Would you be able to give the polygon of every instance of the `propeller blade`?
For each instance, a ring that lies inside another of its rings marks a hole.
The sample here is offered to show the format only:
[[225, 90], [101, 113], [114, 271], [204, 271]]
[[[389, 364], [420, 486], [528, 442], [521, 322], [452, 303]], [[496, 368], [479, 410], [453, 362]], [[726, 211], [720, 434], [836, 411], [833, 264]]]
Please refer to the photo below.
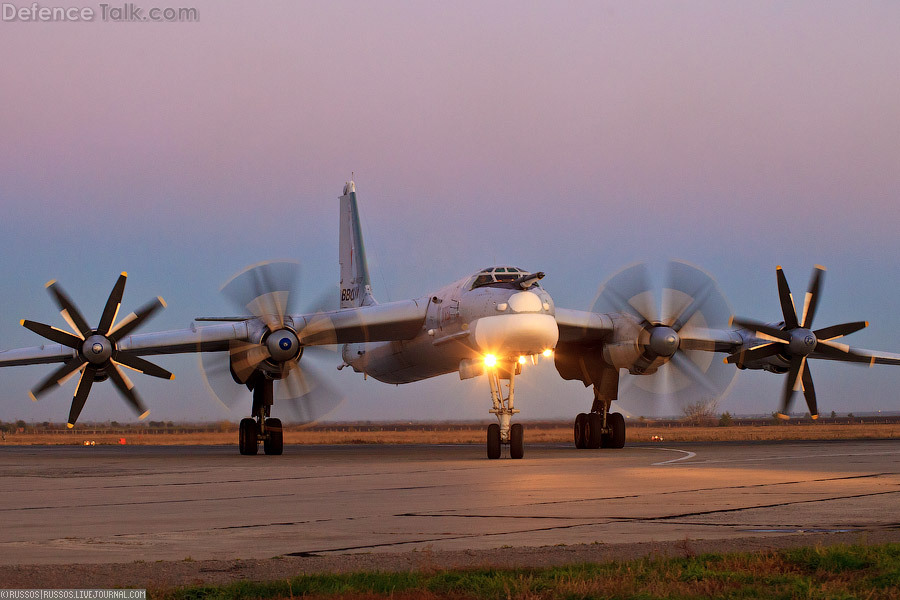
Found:
[[814, 351], [813, 356], [817, 355], [834, 360], [845, 362], [851, 362], [867, 364], [871, 367], [875, 361], [874, 357], [856, 353], [850, 346], [831, 341], [827, 341], [819, 340]]
[[117, 364], [113, 363], [108, 371], [110, 379], [126, 401], [136, 412], [139, 416], [139, 420], [143, 420], [149, 414], [139, 397], [134, 389], [134, 385]]
[[43, 337], [50, 340], [71, 348], [76, 349], [82, 345], [83, 339], [73, 334], [48, 325], [28, 320], [21, 320], [21, 325]]
[[677, 332], [681, 330], [684, 326], [697, 312], [701, 310], [712, 291], [712, 285], [703, 288], [690, 304], [684, 307], [680, 313], [671, 321], [671, 327]]
[[285, 316], [290, 313], [292, 294], [299, 276], [299, 263], [286, 261], [274, 261], [252, 265], [230, 279], [222, 288], [221, 292], [242, 310], [248, 310], [255, 316], [263, 320], [271, 332], [285, 326]]
[[73, 428], [84, 406], [92, 386], [97, 369], [91, 365], [87, 364], [82, 372], [76, 392], [73, 398], [67, 423], [67, 428]]
[[833, 340], [848, 335], [865, 328], [870, 324], [866, 321], [862, 321], [833, 325], [813, 332], [819, 342]]
[[764, 337], [764, 339], [774, 338], [769, 341], [789, 343], [791, 338], [789, 333], [780, 329], [749, 319], [734, 317], [731, 324], [742, 328], [754, 331], [758, 337]]
[[271, 356], [266, 345], [243, 342], [234, 342], [231, 346], [229, 352], [232, 367], [236, 376], [243, 382], [247, 382], [260, 363]]
[[786, 379], [782, 397], [781, 409], [777, 416], [785, 420], [789, 419], [789, 412], [794, 392], [800, 388], [802, 371], [806, 361], [806, 356], [794, 357], [791, 362], [789, 371]]
[[98, 332], [102, 335], [107, 335], [113, 324], [120, 308], [126, 282], [127, 278], [127, 272], [122, 272], [116, 282], [108, 298], [101, 317], [98, 327]]
[[65, 293], [55, 280], [47, 282], [46, 286], [56, 301], [63, 319], [77, 332], [85, 339], [93, 332], [84, 318], [71, 300]]
[[676, 352], [670, 360], [680, 371], [688, 376], [693, 381], [717, 398], [718, 398], [721, 392], [698, 366], [681, 352]]
[[803, 387], [804, 396], [806, 400], [810, 415], [812, 419], [818, 419], [818, 412], [815, 390], [808, 361], [807, 361], [803, 370], [801, 379]]
[[658, 317], [648, 271], [646, 265], [642, 263], [638, 263], [624, 269], [609, 279], [599, 290], [592, 309], [593, 312], [617, 312], [631, 314], [640, 320], [645, 326], [658, 321]]
[[769, 343], [726, 357], [725, 363], [736, 364], [740, 366], [770, 357], [775, 355], [782, 351], [783, 346], [778, 343]]
[[302, 366], [296, 362], [289, 362], [284, 365], [284, 378], [279, 382], [277, 394], [278, 401], [288, 403], [300, 423], [311, 423], [319, 420], [338, 407], [341, 402], [340, 396], [316, 370], [307, 365]]
[[166, 304], [162, 297], [158, 297], [128, 315], [117, 324], [113, 328], [106, 336], [115, 344], [133, 331], [160, 309], [166, 307]]
[[330, 345], [337, 344], [337, 338], [333, 322], [330, 317], [323, 313], [317, 313], [308, 320], [305, 326], [298, 331], [298, 337], [301, 343], [308, 346], [315, 345]]
[[702, 326], [713, 328], [725, 327], [733, 311], [710, 274], [695, 266], [682, 261], [669, 261], [667, 268], [666, 286], [662, 291], [662, 320], [678, 332], [690, 322], [698, 313], [702, 315]]
[[141, 373], [158, 378], [173, 380], [174, 376], [171, 372], [161, 367], [142, 358], [128, 352], [117, 352], [113, 359], [114, 362]]
[[813, 271], [808, 290], [805, 297], [802, 317], [801, 322], [803, 328], [811, 328], [818, 302], [822, 280], [825, 270], [821, 265], [816, 265]]
[[236, 408], [238, 404], [247, 400], [247, 388], [237, 382], [232, 374], [228, 353], [212, 352], [197, 352], [201, 375], [208, 393], [220, 403], [224, 408], [229, 409]]
[[73, 374], [86, 363], [79, 357], [73, 357], [52, 373], [37, 386], [30, 391], [30, 395], [32, 400], [36, 401], [38, 397], [42, 395], [55, 386], [61, 386]]
[[779, 298], [786, 328], [791, 329], [797, 328], [799, 324], [793, 299], [789, 286], [781, 266], [777, 266], [776, 270]]

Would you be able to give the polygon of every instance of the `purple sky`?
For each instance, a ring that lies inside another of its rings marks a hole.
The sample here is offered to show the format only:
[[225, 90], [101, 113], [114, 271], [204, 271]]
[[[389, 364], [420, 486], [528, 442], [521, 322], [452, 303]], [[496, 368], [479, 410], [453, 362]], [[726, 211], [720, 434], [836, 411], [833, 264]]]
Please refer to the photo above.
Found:
[[[146, 330], [184, 327], [194, 316], [234, 312], [216, 292], [232, 273], [260, 259], [299, 258], [305, 267], [304, 295], [311, 297], [337, 282], [337, 196], [351, 171], [355, 171], [376, 295], [384, 301], [420, 295], [490, 263], [507, 262], [548, 273], [545, 284], [559, 305], [587, 309], [599, 283], [630, 261], [683, 257], [712, 271], [739, 314], [772, 321], [779, 315], [773, 268], [782, 263], [795, 291], [803, 293], [813, 264], [830, 267], [817, 325], [868, 318], [872, 327], [847, 340], [863, 347], [899, 351], [900, 157], [900, 6], [895, 2], [846, 3], [592, 2], [579, 3], [472, 2], [447, 6], [425, 2], [197, 3], [199, 23], [0, 23], [0, 347], [39, 344], [38, 337], [18, 326], [19, 318], [61, 323], [42, 285], [58, 278], [93, 322], [120, 270], [131, 273], [124, 309], [160, 294], [170, 305]], [[487, 385], [450, 376], [397, 388], [327, 370], [348, 399], [335, 418], [487, 418]], [[822, 411], [899, 409], [900, 370], [816, 362], [813, 366]], [[194, 357], [159, 359], [178, 374], [174, 384], [134, 377], [155, 419], [215, 419], [229, 417], [204, 393]], [[589, 406], [590, 394], [544, 365], [523, 377], [519, 403], [526, 417], [570, 417]], [[0, 419], [65, 420], [74, 383], [32, 405], [26, 393], [49, 368], [4, 369]], [[722, 409], [745, 413], [774, 411], [783, 378], [743, 372]], [[83, 420], [130, 419], [128, 410], [105, 384], [94, 390]]]

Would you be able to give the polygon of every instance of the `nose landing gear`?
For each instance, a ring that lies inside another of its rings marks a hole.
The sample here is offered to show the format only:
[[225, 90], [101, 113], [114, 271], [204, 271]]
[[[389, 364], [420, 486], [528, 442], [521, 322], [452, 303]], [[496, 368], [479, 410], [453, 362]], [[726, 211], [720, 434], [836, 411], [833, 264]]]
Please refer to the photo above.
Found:
[[[524, 428], [522, 424], [511, 424], [511, 417], [521, 411], [514, 408], [515, 377], [520, 371], [520, 366], [517, 362], [503, 365], [499, 364], [486, 369], [491, 389], [492, 408], [489, 412], [497, 416], [498, 422], [489, 425], [487, 432], [487, 455], [489, 459], [500, 459], [502, 445], [509, 445], [510, 458], [521, 459], [524, 455]], [[501, 380], [508, 379], [508, 396], [504, 399]]]

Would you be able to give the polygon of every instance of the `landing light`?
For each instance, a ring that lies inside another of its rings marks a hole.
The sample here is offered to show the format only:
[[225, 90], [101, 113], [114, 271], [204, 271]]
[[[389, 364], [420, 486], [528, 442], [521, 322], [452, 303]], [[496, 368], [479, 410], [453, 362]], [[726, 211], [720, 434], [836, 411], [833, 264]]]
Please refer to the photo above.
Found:
[[489, 367], [493, 367], [497, 364], [497, 359], [495, 355], [491, 354], [488, 354], [484, 356], [484, 360], [485, 366]]
[[524, 365], [526, 362], [526, 356], [522, 355], [518, 357], [518, 363]]
[[545, 358], [549, 358], [553, 354], [553, 350], [548, 348], [543, 351], [542, 354]]

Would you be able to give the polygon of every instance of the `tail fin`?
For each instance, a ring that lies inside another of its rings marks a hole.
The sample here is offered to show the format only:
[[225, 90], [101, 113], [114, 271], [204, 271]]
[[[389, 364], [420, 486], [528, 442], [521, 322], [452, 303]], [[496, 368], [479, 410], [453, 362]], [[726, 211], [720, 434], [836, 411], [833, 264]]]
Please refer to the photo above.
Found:
[[340, 201], [339, 249], [340, 271], [341, 308], [348, 308], [377, 304], [372, 294], [368, 269], [359, 218], [355, 185], [352, 180], [345, 185]]

